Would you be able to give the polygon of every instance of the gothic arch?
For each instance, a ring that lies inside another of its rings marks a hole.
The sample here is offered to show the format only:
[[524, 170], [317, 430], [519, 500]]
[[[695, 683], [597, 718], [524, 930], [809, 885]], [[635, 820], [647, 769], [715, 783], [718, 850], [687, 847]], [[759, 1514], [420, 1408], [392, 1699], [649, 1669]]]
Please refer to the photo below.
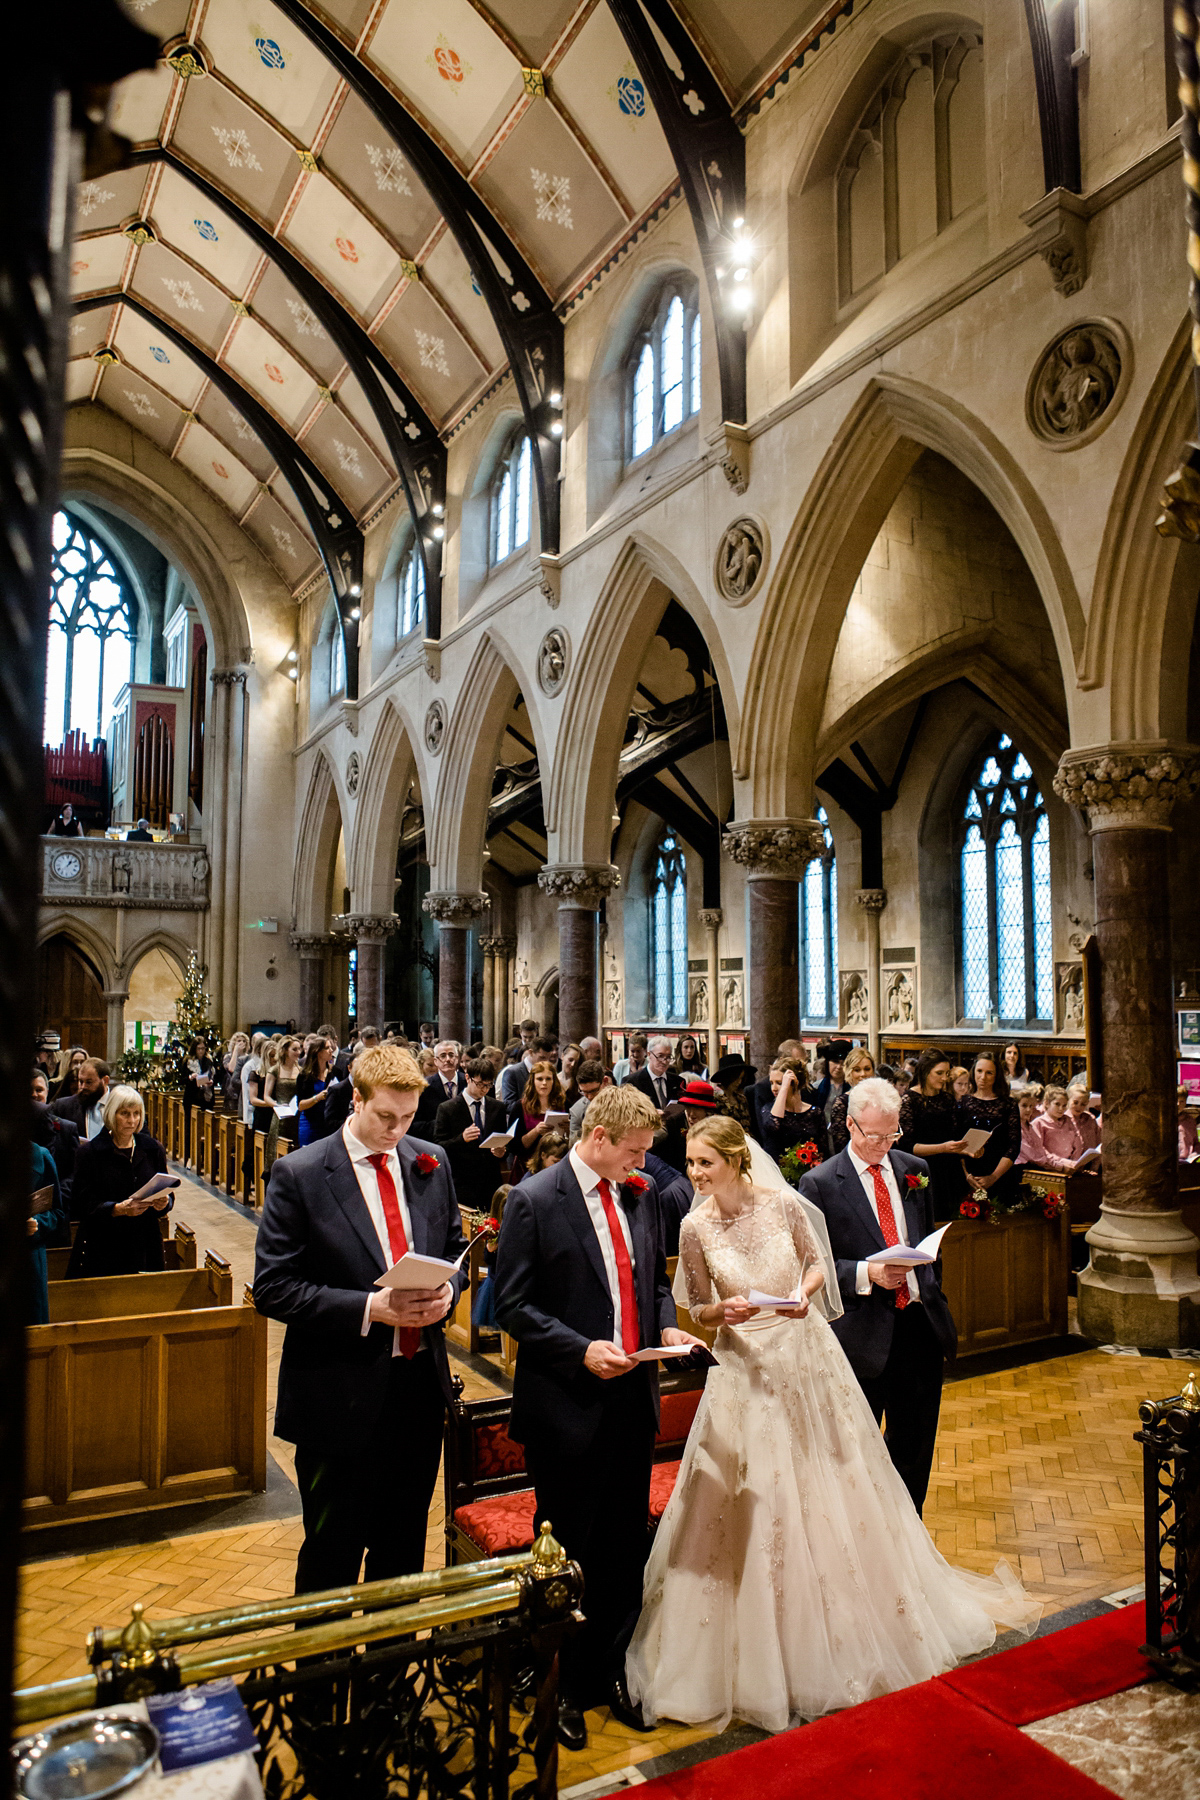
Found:
[[113, 946], [98, 929], [77, 914], [76, 909], [41, 907], [38, 914], [37, 941], [38, 948], [55, 936], [63, 936], [92, 964], [105, 990], [115, 989], [119, 984]]
[[551, 862], [596, 864], [610, 861], [611, 821], [621, 747], [642, 659], [658, 627], [667, 601], [673, 597], [694, 619], [705, 640], [725, 710], [732, 745], [739, 731], [736, 691], [716, 617], [684, 566], [652, 538], [635, 532], [623, 544], [593, 608], [568, 679], [545, 810]]
[[293, 891], [293, 914], [297, 931], [310, 935], [321, 934], [329, 930], [328, 894], [339, 829], [343, 830], [348, 871], [352, 865], [353, 839], [345, 824], [346, 814], [331, 763], [323, 748], [318, 750], [311, 771], [299, 828]]
[[396, 863], [404, 803], [414, 774], [420, 771], [413, 748], [416, 739], [413, 727], [393, 694], [384, 704], [367, 750], [358, 793], [353, 860], [347, 863], [354, 912], [372, 915], [391, 915], [394, 904]]
[[156, 926], [146, 932], [125, 950], [124, 965], [126, 983], [139, 962], [154, 949], [161, 949], [178, 967], [182, 982], [191, 953], [201, 954], [199, 943], [189, 944], [176, 934]]
[[771, 818], [807, 817], [810, 811], [816, 734], [834, 651], [853, 586], [888, 511], [923, 448], [934, 450], [956, 466], [985, 496], [1013, 536], [1038, 589], [1053, 632], [1070, 704], [1076, 658], [1083, 644], [1084, 617], [1068, 562], [1043, 502], [1009, 450], [960, 403], [907, 378], [885, 373], [872, 377], [854, 404], [809, 487], [780, 557], [764, 603], [753, 657], [762, 682], [750, 690], [734, 763], [752, 784], [747, 816]]

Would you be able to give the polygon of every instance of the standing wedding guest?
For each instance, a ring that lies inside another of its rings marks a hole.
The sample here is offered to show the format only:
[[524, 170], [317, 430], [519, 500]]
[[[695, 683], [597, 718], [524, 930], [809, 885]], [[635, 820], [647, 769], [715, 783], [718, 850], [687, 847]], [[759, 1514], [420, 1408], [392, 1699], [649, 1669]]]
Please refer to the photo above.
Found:
[[725, 1053], [711, 1076], [711, 1083], [720, 1092], [718, 1111], [725, 1116], [733, 1118], [750, 1134], [754, 1135], [756, 1128], [751, 1095], [756, 1069], [754, 1065], [748, 1065], [741, 1055], [734, 1053]]
[[1010, 1042], [1004, 1049], [1003, 1053], [1005, 1078], [1008, 1083], [1010, 1093], [1015, 1097], [1029, 1082], [1031, 1078], [1022, 1049], [1016, 1042]]
[[[769, 1112], [775, 1101], [777, 1086], [773, 1087], [769, 1074], [751, 1085], [747, 1083], [744, 1090], [749, 1117], [749, 1131], [759, 1144], [765, 1146], [761, 1122], [763, 1113]], [[790, 1038], [782, 1041], [776, 1048], [775, 1061], [782, 1059], [791, 1059], [804, 1067], [807, 1075], [807, 1058], [803, 1043], [800, 1039]], [[811, 1096], [816, 1104], [824, 1104]]]
[[[44, 1031], [36, 1040], [34, 1063], [43, 1069], [52, 1090], [61, 1078], [59, 1073], [61, 1042], [60, 1033], [53, 1031]], [[51, 1098], [57, 1097], [52, 1091]]]
[[69, 1047], [66, 1053], [66, 1067], [61, 1077], [54, 1085], [50, 1098], [56, 1100], [72, 1097], [78, 1092], [79, 1080], [79, 1072], [88, 1055], [86, 1047], [76, 1045]]
[[566, 1107], [569, 1112], [580, 1096], [577, 1080], [577, 1072], [582, 1059], [582, 1050], [579, 1044], [569, 1043], [562, 1055], [559, 1067], [560, 1082], [563, 1088]]
[[808, 1143], [815, 1145], [820, 1162], [831, 1154], [824, 1112], [814, 1102], [814, 1091], [807, 1086], [805, 1065], [792, 1057], [780, 1057], [772, 1066], [769, 1077], [773, 1099], [771, 1109], [759, 1112], [763, 1146], [778, 1164], [786, 1151]]
[[867, 1050], [857, 1046], [847, 1051], [842, 1065], [844, 1077], [843, 1091], [833, 1099], [827, 1109], [831, 1153], [836, 1154], [845, 1148], [850, 1138], [848, 1122], [848, 1097], [854, 1086], [876, 1074], [874, 1061]]
[[457, 1098], [444, 1100], [437, 1110], [434, 1138], [447, 1152], [457, 1198], [462, 1206], [485, 1212], [497, 1184], [501, 1161], [509, 1152], [509, 1142], [487, 1150], [482, 1147], [487, 1137], [507, 1132], [508, 1118], [503, 1104], [492, 1097], [493, 1072], [491, 1063], [482, 1057], [467, 1062], [465, 1088]]
[[509, 1107], [507, 1115], [509, 1125], [520, 1121], [512, 1140], [515, 1163], [521, 1167], [526, 1165], [539, 1139], [550, 1127], [547, 1114], [565, 1111], [565, 1098], [554, 1063], [546, 1058], [534, 1062], [517, 1108]]
[[1037, 1083], [1026, 1086], [1017, 1097], [1017, 1101], [1021, 1125], [1021, 1149], [1015, 1165], [1021, 1167], [1037, 1164], [1041, 1153], [1041, 1146], [1034, 1137], [1030, 1128], [1040, 1109], [1041, 1087]]
[[998, 1200], [1008, 1201], [1012, 1197], [1021, 1179], [1015, 1167], [1021, 1146], [1020, 1116], [1016, 1101], [1009, 1095], [1002, 1065], [993, 1052], [983, 1051], [975, 1058], [971, 1076], [971, 1089], [959, 1105], [958, 1121], [962, 1134], [977, 1128], [991, 1133], [977, 1158], [964, 1157], [963, 1166], [972, 1189], [981, 1195], [992, 1195]]
[[75, 815], [72, 803], [67, 802], [63, 806], [50, 830], [49, 835], [60, 837], [81, 837], [85, 835], [83, 825]]
[[297, 1142], [300, 1147], [305, 1147], [326, 1135], [324, 1127], [324, 1096], [329, 1080], [329, 1072], [333, 1059], [333, 1047], [327, 1038], [321, 1037], [308, 1050], [296, 1080], [295, 1096], [297, 1103]]
[[1198, 1136], [1195, 1111], [1188, 1105], [1189, 1094], [1186, 1087], [1179, 1085], [1177, 1091], [1178, 1161], [1183, 1162], [1188, 1161], [1196, 1154], [1198, 1147]]
[[600, 1060], [589, 1060], [580, 1064], [576, 1077], [579, 1096], [569, 1109], [569, 1140], [572, 1145], [578, 1140], [582, 1127], [582, 1122], [588, 1105], [602, 1087], [610, 1083], [610, 1078]]
[[185, 1155], [191, 1152], [191, 1117], [193, 1109], [209, 1110], [213, 1108], [216, 1067], [209, 1055], [207, 1039], [201, 1033], [192, 1040], [187, 1064], [183, 1090], [184, 1134]]
[[418, 1028], [419, 1045], [423, 1049], [433, 1050], [436, 1040], [436, 1027], [432, 1021], [420, 1021]]
[[950, 1087], [956, 1102], [961, 1102], [970, 1091], [971, 1083], [971, 1071], [963, 1065], [953, 1065], [950, 1071]]
[[[683, 1080], [671, 1065], [672, 1047], [670, 1040], [664, 1036], [655, 1036], [649, 1040], [645, 1066], [629, 1076], [626, 1084], [644, 1094], [658, 1108], [660, 1115], [678, 1098], [684, 1084]], [[655, 1147], [659, 1155], [679, 1172], [683, 1172], [685, 1161], [685, 1120], [681, 1115], [660, 1119], [660, 1137]]]
[[580, 1749], [587, 1741], [582, 1709], [606, 1700], [619, 1720], [643, 1728], [624, 1687], [624, 1657], [640, 1606], [654, 1441], [659, 1419], [657, 1365], [630, 1360], [640, 1347], [696, 1341], [675, 1326], [656, 1189], [639, 1172], [658, 1125], [657, 1110], [647, 1096], [628, 1086], [602, 1089], [588, 1108], [580, 1140], [564, 1161], [510, 1190], [494, 1266], [498, 1324], [518, 1343], [509, 1434], [523, 1446], [536, 1497], [535, 1518], [549, 1520], [567, 1555], [581, 1565], [589, 1597], [584, 1626], [563, 1645], [558, 1734], [567, 1748]]
[[279, 1369], [275, 1432], [296, 1445], [296, 1471], [305, 1528], [295, 1573], [297, 1594], [357, 1583], [364, 1560], [366, 1581], [419, 1572], [424, 1566], [429, 1507], [440, 1463], [445, 1410], [452, 1396], [443, 1325], [467, 1279], [462, 1271], [437, 1288], [404, 1291], [374, 1284], [408, 1249], [453, 1262], [466, 1247], [445, 1151], [408, 1135], [424, 1083], [412, 1056], [385, 1044], [355, 1061], [353, 1112], [340, 1132], [279, 1159], [273, 1168], [257, 1239], [253, 1296], [262, 1313], [287, 1325]]
[[707, 1079], [708, 1072], [706, 1063], [700, 1052], [697, 1037], [689, 1032], [681, 1035], [672, 1062], [672, 1067], [684, 1082], [692, 1078]]
[[31, 1134], [34, 1143], [49, 1151], [57, 1172], [63, 1204], [69, 1217], [73, 1188], [73, 1180], [80, 1139], [79, 1131], [72, 1122], [51, 1112], [46, 1103], [47, 1084], [44, 1072], [35, 1068], [32, 1078], [33, 1121]]
[[442, 1104], [459, 1096], [466, 1084], [466, 1077], [460, 1068], [461, 1047], [456, 1040], [441, 1039], [434, 1048], [435, 1072], [429, 1079], [428, 1084], [421, 1094], [414, 1128], [419, 1134], [430, 1137], [434, 1135], [437, 1113]]
[[68, 1267], [69, 1278], [157, 1271], [165, 1266], [159, 1214], [171, 1209], [172, 1195], [168, 1189], [149, 1199], [135, 1197], [156, 1174], [167, 1174], [165, 1150], [144, 1128], [145, 1112], [140, 1095], [131, 1086], [113, 1086], [105, 1103], [103, 1128], [97, 1137], [79, 1146], [72, 1199], [73, 1212], [80, 1221]]
[[936, 1440], [945, 1359], [957, 1354], [957, 1332], [940, 1284], [940, 1265], [926, 1265], [914, 1271], [887, 1261], [888, 1246], [919, 1243], [934, 1227], [933, 1207], [926, 1163], [892, 1148], [899, 1138], [900, 1097], [887, 1082], [870, 1077], [850, 1089], [848, 1109], [851, 1143], [838, 1155], [801, 1178], [799, 1193], [821, 1208], [828, 1230], [844, 1312], [832, 1326], [865, 1394], [877, 1424], [886, 1416], [886, 1441], [889, 1454], [920, 1515], [926, 1497]]
[[957, 1127], [957, 1104], [950, 1085], [951, 1062], [945, 1052], [932, 1047], [923, 1052], [916, 1065], [915, 1077], [908, 1091], [902, 1096], [899, 1116], [901, 1136], [897, 1147], [903, 1152], [928, 1163], [934, 1216], [938, 1222], [957, 1217], [960, 1202], [968, 1190], [961, 1163], [965, 1147]]
[[250, 1040], [245, 1032], [238, 1031], [232, 1034], [225, 1052], [220, 1061], [220, 1082], [228, 1109], [240, 1115], [241, 1107], [240, 1075], [243, 1062], [250, 1055]]
[[1079, 1131], [1085, 1149], [1101, 1148], [1102, 1144], [1102, 1122], [1089, 1108], [1090, 1092], [1086, 1078], [1082, 1081], [1077, 1079], [1069, 1083], [1067, 1112]]
[[827, 1043], [819, 1053], [824, 1054], [826, 1071], [822, 1080], [816, 1084], [816, 1102], [825, 1113], [827, 1122], [831, 1122], [832, 1109], [837, 1100], [843, 1096], [846, 1085], [845, 1063], [855, 1047], [848, 1040], [838, 1038]]
[[581, 1061], [595, 1061], [604, 1064], [604, 1051], [602, 1042], [597, 1036], [585, 1036], [579, 1041], [582, 1054]]
[[76, 1126], [81, 1140], [90, 1140], [98, 1136], [104, 1128], [104, 1116], [111, 1078], [111, 1070], [106, 1062], [98, 1058], [88, 1058], [80, 1066], [78, 1078], [78, 1092], [73, 1096], [53, 1102], [51, 1109], [55, 1114], [68, 1120]]
[[[264, 1098], [272, 1104], [264, 1155], [264, 1177], [268, 1176], [278, 1152], [279, 1139], [283, 1138], [290, 1146], [298, 1143], [298, 1113], [281, 1120], [275, 1109], [278, 1105], [288, 1105], [295, 1097], [302, 1061], [302, 1040], [293, 1036], [283, 1039], [268, 1071], [264, 1088]], [[324, 1111], [329, 1123], [329, 1107], [327, 1099]]]
[[254, 1032], [250, 1042], [250, 1053], [242, 1062], [239, 1074], [239, 1111], [243, 1124], [251, 1128], [254, 1119], [253, 1102], [260, 1097], [264, 1079], [263, 1051], [267, 1040], [264, 1033]]
[[67, 1222], [67, 1214], [54, 1161], [49, 1150], [35, 1142], [31, 1146], [30, 1196], [51, 1189], [51, 1203], [28, 1217], [26, 1228], [28, 1257], [28, 1295], [26, 1305], [25, 1324], [32, 1325], [49, 1323], [48, 1275], [46, 1249], [61, 1241]]
[[635, 1032], [628, 1037], [628, 1055], [617, 1060], [612, 1068], [614, 1085], [622, 1085], [643, 1068], [646, 1062], [649, 1040], [645, 1033]]
[[1036, 1162], [1039, 1167], [1063, 1173], [1073, 1173], [1085, 1152], [1085, 1145], [1077, 1124], [1067, 1113], [1067, 1091], [1060, 1086], [1050, 1085], [1044, 1089], [1042, 1113], [1033, 1118], [1027, 1130], [1038, 1151]]

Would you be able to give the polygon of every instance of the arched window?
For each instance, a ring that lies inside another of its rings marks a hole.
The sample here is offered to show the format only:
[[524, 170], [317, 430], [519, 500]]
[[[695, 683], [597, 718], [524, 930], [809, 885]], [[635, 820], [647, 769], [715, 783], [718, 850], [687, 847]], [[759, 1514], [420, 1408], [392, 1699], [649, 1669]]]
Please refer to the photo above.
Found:
[[659, 840], [655, 853], [650, 896], [650, 924], [652, 1016], [664, 1022], [687, 1022], [688, 1013], [687, 920], [686, 863], [684, 850], [673, 831], [667, 828]]
[[498, 465], [492, 493], [491, 560], [493, 565], [500, 564], [529, 541], [531, 525], [532, 459], [530, 439], [522, 430], [511, 439], [505, 454]]
[[346, 669], [345, 648], [343, 632], [335, 612], [333, 619], [329, 643], [329, 691], [331, 698], [344, 691], [346, 683]]
[[839, 299], [843, 304], [863, 292], [903, 258], [938, 235], [985, 196], [983, 50], [979, 35], [966, 31], [935, 36], [909, 46], [876, 91], [848, 142], [837, 177], [837, 216]]
[[995, 1022], [1004, 1027], [1049, 1025], [1053, 1015], [1053, 977], [1049, 827], [1044, 801], [1027, 759], [1006, 734], [990, 745], [971, 784], [962, 815], [960, 853], [962, 1017], [969, 1023]]
[[800, 944], [801, 1011], [806, 1023], [835, 1026], [838, 1022], [838, 944], [836, 863], [833, 838], [825, 808], [818, 807], [816, 817], [824, 829], [825, 846], [821, 856], [808, 863], [801, 889]]
[[397, 579], [396, 602], [396, 640], [401, 641], [425, 622], [425, 579], [424, 560], [415, 537], [402, 557]]
[[693, 285], [683, 286], [677, 278], [659, 290], [636, 335], [629, 355], [629, 421], [627, 455], [634, 460], [699, 411], [701, 395], [701, 336], [697, 294]]
[[81, 729], [89, 739], [100, 736], [107, 725], [118, 691], [133, 678], [133, 650], [136, 637], [134, 603], [126, 580], [108, 551], [86, 528], [64, 511], [54, 516], [52, 531], [51, 599], [48, 635], [44, 732], [46, 742], [59, 744], [72, 730]]

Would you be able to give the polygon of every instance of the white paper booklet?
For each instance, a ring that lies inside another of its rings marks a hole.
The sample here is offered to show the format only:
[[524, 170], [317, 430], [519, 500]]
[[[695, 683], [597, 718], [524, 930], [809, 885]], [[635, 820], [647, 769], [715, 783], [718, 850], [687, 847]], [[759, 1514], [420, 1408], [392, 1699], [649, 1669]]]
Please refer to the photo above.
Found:
[[402, 1290], [436, 1289], [452, 1278], [460, 1269], [469, 1249], [470, 1245], [454, 1262], [408, 1251], [375, 1282], [376, 1287], [390, 1287]]
[[753, 1289], [746, 1296], [748, 1303], [760, 1309], [791, 1313], [801, 1311], [805, 1303], [798, 1298], [772, 1296]]
[[1102, 1155], [1102, 1150], [1098, 1147], [1086, 1150], [1076, 1163], [1076, 1168], [1080, 1168], [1091, 1161], [1099, 1159]]
[[275, 1113], [281, 1119], [298, 1115], [298, 1099], [294, 1095], [290, 1101], [283, 1103], [277, 1102], [273, 1103]]
[[978, 1158], [983, 1148], [989, 1140], [992, 1132], [983, 1130], [979, 1128], [974, 1128], [964, 1133], [965, 1155], [972, 1159]]
[[939, 1255], [942, 1238], [956, 1221], [950, 1221], [914, 1246], [896, 1244], [873, 1256], [868, 1260], [894, 1264], [903, 1264], [910, 1267], [925, 1266], [934, 1263]]
[[569, 1113], [565, 1111], [552, 1111], [547, 1112], [544, 1116], [547, 1129], [554, 1129], [569, 1122]]
[[139, 1200], [151, 1199], [166, 1191], [178, 1188], [181, 1184], [181, 1178], [165, 1173], [157, 1173], [129, 1198]]
[[660, 1346], [644, 1348], [631, 1355], [630, 1360], [639, 1363], [683, 1357], [691, 1355], [694, 1345]]

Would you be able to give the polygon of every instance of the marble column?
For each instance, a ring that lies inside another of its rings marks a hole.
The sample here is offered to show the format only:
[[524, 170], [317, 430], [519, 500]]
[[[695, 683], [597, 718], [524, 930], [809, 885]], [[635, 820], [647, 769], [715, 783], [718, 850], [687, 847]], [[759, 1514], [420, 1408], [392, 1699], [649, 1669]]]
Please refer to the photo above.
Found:
[[471, 925], [489, 906], [488, 896], [481, 892], [465, 893], [437, 891], [426, 894], [422, 902], [423, 909], [439, 924], [438, 1036], [466, 1043], [470, 1035], [470, 966], [468, 935]]
[[750, 1062], [756, 1066], [759, 1079], [766, 1075], [781, 1040], [798, 1035], [800, 1016], [798, 922], [799, 884], [807, 864], [824, 850], [824, 829], [816, 820], [750, 820], [733, 823], [725, 833], [724, 848], [733, 861], [745, 869], [749, 892], [749, 938], [747, 958], [747, 997], [750, 1025]]
[[352, 915], [347, 921], [349, 930], [357, 945], [357, 1025], [371, 1024], [382, 1032], [385, 1008], [385, 966], [387, 938], [399, 928], [399, 919], [393, 915]]
[[1087, 1233], [1092, 1261], [1078, 1276], [1079, 1325], [1084, 1334], [1101, 1342], [1172, 1348], [1195, 1344], [1200, 1330], [1200, 1280], [1197, 1276], [1197, 1238], [1183, 1225], [1178, 1192], [1175, 1019], [1172, 993], [1168, 872], [1170, 814], [1176, 800], [1191, 798], [1200, 784], [1200, 756], [1194, 748], [1157, 742], [1116, 744], [1066, 752], [1053, 784], [1061, 799], [1085, 811], [1092, 842], [1096, 931], [1100, 965], [1103, 1117], [1103, 1197], [1100, 1221]]
[[107, 1009], [106, 1060], [111, 1064], [115, 1064], [124, 1051], [124, 1008], [128, 998], [128, 988], [116, 988], [109, 990], [104, 990], [102, 994]]
[[699, 920], [706, 933], [706, 959], [708, 992], [709, 996], [707, 1062], [710, 1071], [715, 1070], [720, 1060], [720, 990], [719, 931], [725, 917], [721, 908], [705, 908], [700, 911]]
[[538, 873], [539, 886], [558, 901], [559, 956], [559, 1035], [562, 1046], [599, 1033], [600, 1011], [600, 971], [598, 947], [598, 914], [605, 895], [619, 887], [620, 877], [615, 865], [548, 865]]
[[325, 952], [329, 940], [326, 936], [291, 933], [288, 940], [300, 956], [300, 974], [297, 1028], [302, 1034], [310, 1031], [323, 1021]]
[[855, 900], [865, 915], [867, 927], [868, 1050], [877, 1065], [880, 1059], [881, 1004], [882, 980], [880, 916], [887, 903], [887, 891], [882, 888], [866, 888], [856, 891]]

